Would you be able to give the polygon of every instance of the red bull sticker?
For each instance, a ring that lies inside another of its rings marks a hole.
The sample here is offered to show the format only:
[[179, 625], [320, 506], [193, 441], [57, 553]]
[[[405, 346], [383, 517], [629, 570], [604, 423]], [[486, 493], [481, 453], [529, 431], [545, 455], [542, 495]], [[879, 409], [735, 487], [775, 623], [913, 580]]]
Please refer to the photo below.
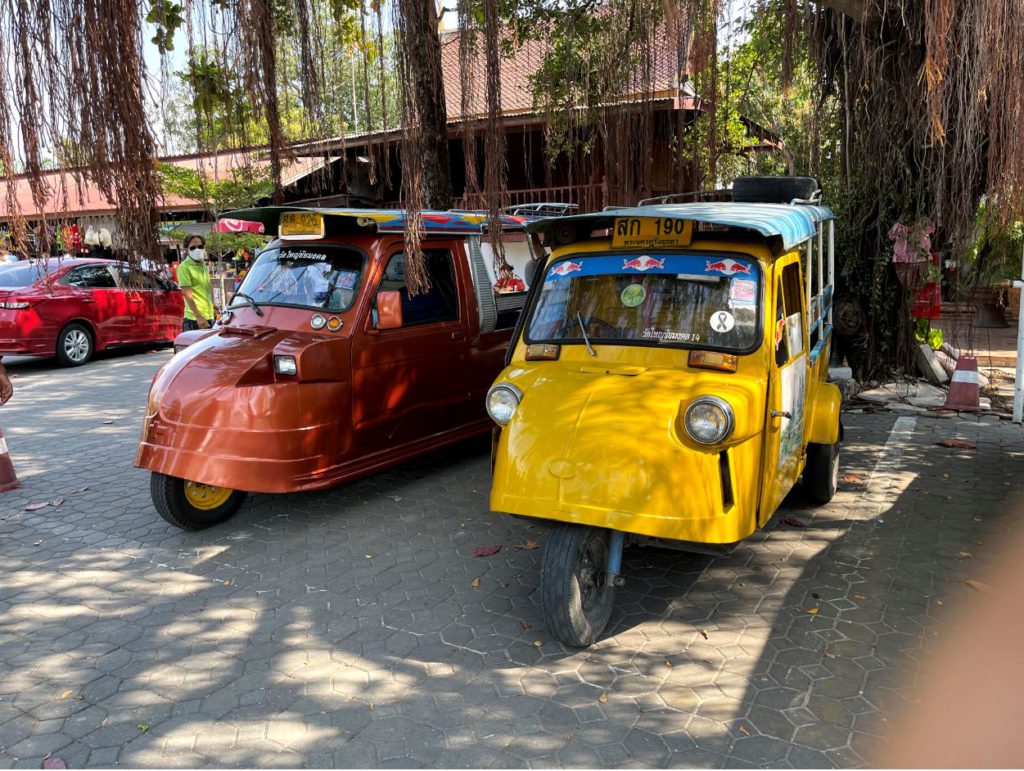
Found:
[[705, 273], [717, 272], [727, 276], [740, 275], [752, 275], [752, 269], [751, 265], [729, 258], [716, 260], [706, 260]]
[[582, 264], [578, 262], [568, 261], [560, 263], [549, 271], [549, 277], [563, 277], [575, 272], [579, 272], [582, 271]]
[[646, 255], [635, 258], [623, 260], [623, 270], [636, 270], [641, 272], [653, 269], [663, 269], [665, 265], [665, 259], [657, 259]]
[[646, 298], [647, 294], [645, 287], [641, 284], [630, 284], [621, 291], [620, 298], [622, 305], [626, 307], [633, 308], [640, 306]]
[[715, 311], [712, 315], [709, 321], [710, 327], [714, 332], [723, 333], [729, 333], [735, 326], [735, 319], [733, 315], [727, 311]]

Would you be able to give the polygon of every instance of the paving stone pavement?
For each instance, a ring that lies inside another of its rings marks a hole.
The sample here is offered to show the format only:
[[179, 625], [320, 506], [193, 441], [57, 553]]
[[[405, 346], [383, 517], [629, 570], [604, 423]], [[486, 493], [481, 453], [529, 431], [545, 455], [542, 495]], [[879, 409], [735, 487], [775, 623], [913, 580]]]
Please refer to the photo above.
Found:
[[[131, 467], [148, 383], [168, 352], [110, 355], [77, 370], [62, 370], [46, 363], [14, 362], [16, 394], [0, 416], [24, 488], [0, 495], [0, 767], [38, 767], [48, 753], [70, 766], [431, 767], [645, 766], [660, 767], [812, 767], [861, 765], [880, 745], [887, 718], [913, 709], [913, 673], [973, 591], [961, 582], [999, 554], [1009, 520], [1005, 503], [1021, 489], [1024, 443], [1021, 428], [990, 421], [848, 415], [840, 492], [829, 507], [813, 510], [789, 500], [779, 515], [801, 519], [805, 528], [773, 523], [723, 558], [630, 549], [609, 635], [587, 651], [564, 650], [544, 629], [537, 602], [539, 551], [516, 546], [544, 540], [546, 528], [488, 511], [488, 441], [472, 442], [332, 491], [284, 496], [252, 496], [232, 522], [202, 533], [184, 533], [165, 524], [150, 506], [147, 474]], [[936, 447], [942, 437], [977, 441], [976, 452]], [[503, 549], [491, 558], [473, 558], [475, 547], [498, 544]]]

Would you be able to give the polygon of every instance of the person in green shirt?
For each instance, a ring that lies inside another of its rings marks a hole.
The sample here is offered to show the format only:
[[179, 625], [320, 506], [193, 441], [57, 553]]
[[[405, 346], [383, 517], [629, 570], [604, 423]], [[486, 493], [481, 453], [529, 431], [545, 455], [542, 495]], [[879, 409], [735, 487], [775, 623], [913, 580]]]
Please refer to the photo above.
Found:
[[214, 309], [210, 279], [206, 263], [205, 239], [198, 234], [185, 239], [184, 246], [187, 257], [180, 264], [177, 271], [177, 283], [181, 287], [185, 301], [183, 331], [209, 328], [214, 322]]

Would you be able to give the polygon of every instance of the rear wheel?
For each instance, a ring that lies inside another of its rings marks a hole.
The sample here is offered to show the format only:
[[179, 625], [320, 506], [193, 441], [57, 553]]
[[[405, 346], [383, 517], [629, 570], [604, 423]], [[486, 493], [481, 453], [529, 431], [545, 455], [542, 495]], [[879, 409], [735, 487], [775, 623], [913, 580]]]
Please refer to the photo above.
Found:
[[839, 465], [840, 442], [830, 445], [812, 443], [808, 445], [807, 456], [807, 461], [803, 475], [803, 487], [807, 496], [813, 504], [824, 505], [831, 501], [837, 489]]
[[151, 476], [151, 496], [158, 513], [169, 523], [183, 529], [192, 531], [201, 530], [228, 520], [238, 509], [247, 496], [246, 492], [223, 487], [202, 484], [154, 472]]
[[63, 366], [78, 366], [86, 363], [92, 356], [94, 348], [93, 339], [91, 333], [82, 323], [71, 323], [63, 328], [57, 338], [56, 351], [56, 357]]
[[609, 534], [607, 530], [577, 525], [559, 524], [553, 528], [545, 546], [542, 562], [540, 586], [542, 612], [547, 626], [554, 637], [565, 644], [574, 647], [586, 647], [594, 642], [607, 624], [614, 604], [614, 587], [606, 585], [606, 568], [609, 550]]

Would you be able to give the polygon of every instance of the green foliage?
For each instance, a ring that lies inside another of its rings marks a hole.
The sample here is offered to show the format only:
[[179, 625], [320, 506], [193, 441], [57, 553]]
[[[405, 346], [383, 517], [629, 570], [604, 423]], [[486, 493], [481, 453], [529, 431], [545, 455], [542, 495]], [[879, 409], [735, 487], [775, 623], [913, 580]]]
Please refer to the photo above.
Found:
[[223, 212], [252, 205], [271, 196], [273, 188], [269, 167], [250, 165], [233, 167], [221, 180], [196, 170], [169, 163], [158, 163], [158, 172], [163, 193], [200, 202], [214, 218]]
[[968, 245], [962, 257], [962, 278], [968, 285], [981, 286], [990, 285], [1003, 280], [1019, 279], [1021, 275], [1022, 250], [1024, 250], [1024, 221], [1015, 221], [1005, 225], [994, 221], [990, 210], [984, 203], [978, 207], [975, 229], [975, 237], [972, 243]]
[[173, 50], [173, 40], [176, 32], [184, 22], [184, 10], [181, 4], [172, 0], [151, 0], [148, 12], [146, 16], [146, 22], [154, 26], [155, 33], [151, 41], [157, 48], [160, 54], [163, 55]]
[[943, 345], [943, 333], [941, 329], [931, 329], [929, 323], [928, 319], [921, 318], [916, 320], [915, 328], [914, 332], [915, 338], [919, 343], [927, 343], [933, 350], [937, 350]]

